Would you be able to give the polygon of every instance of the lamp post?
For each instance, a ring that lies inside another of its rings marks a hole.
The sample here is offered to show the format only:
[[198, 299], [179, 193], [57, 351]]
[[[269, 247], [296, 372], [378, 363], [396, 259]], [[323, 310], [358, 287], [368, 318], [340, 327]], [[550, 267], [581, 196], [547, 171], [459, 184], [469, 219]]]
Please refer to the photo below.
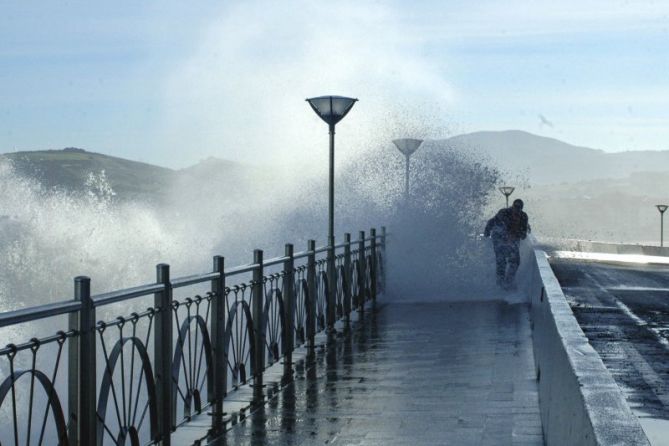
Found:
[[658, 204], [660, 205], [656, 205], [656, 207], [660, 213], [661, 219], [660, 242], [660, 246], [663, 247], [663, 217], [664, 213], [669, 207], [668, 205]]
[[499, 187], [499, 191], [505, 196], [506, 200], [506, 206], [508, 209], [509, 205], [509, 197], [513, 192], [516, 188], [508, 186], [502, 186], [504, 187]]
[[334, 302], [336, 294], [334, 244], [334, 156], [335, 126], [351, 109], [358, 99], [339, 96], [322, 96], [306, 99], [316, 114], [329, 125], [329, 186], [328, 229], [328, 243], [327, 260], [328, 270], [327, 274], [329, 285], [327, 312], [327, 323], [329, 331], [333, 329], [335, 318], [335, 306]]
[[405, 199], [408, 204], [409, 197], [409, 186], [410, 164], [410, 156], [419, 148], [423, 141], [419, 139], [404, 138], [402, 139], [396, 139], [392, 141], [399, 151], [404, 155], [406, 160], [405, 171]]

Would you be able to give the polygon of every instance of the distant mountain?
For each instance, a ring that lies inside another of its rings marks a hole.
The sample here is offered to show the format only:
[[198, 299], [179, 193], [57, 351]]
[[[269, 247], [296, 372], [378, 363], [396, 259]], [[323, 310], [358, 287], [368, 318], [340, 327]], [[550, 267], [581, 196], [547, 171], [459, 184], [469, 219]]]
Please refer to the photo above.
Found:
[[1, 155], [11, 161], [17, 173], [26, 177], [37, 179], [45, 188], [59, 188], [69, 190], [83, 190], [90, 173], [99, 174], [103, 169], [111, 186], [120, 198], [144, 198], [161, 196], [167, 185], [170, 184], [176, 174], [174, 170], [153, 165], [86, 151], [78, 148], [67, 148], [62, 150], [27, 151], [8, 153]]
[[[456, 136], [445, 140], [427, 141], [421, 151], [450, 149], [470, 155], [496, 167], [502, 171], [506, 180], [518, 188], [513, 196], [525, 199], [535, 233], [556, 237], [585, 238], [630, 242], [653, 239], [658, 229], [658, 214], [654, 204], [669, 203], [669, 151], [609, 153], [519, 131], [511, 130], [498, 132], [479, 132]], [[11, 160], [19, 174], [39, 180], [45, 187], [84, 191], [89, 173], [99, 174], [103, 170], [118, 199], [136, 199], [156, 204], [168, 199], [177, 209], [203, 213], [201, 219], [209, 219], [209, 207], [213, 202], [235, 214], [254, 211], [254, 206], [267, 206], [282, 203], [290, 209], [290, 196], [276, 197], [276, 184], [296, 184], [291, 174], [265, 166], [252, 166], [211, 157], [185, 169], [174, 170], [73, 148], [54, 150], [8, 153], [2, 156]], [[500, 193], [485, 213], [493, 213], [504, 201]], [[205, 204], [194, 202], [194, 198], [206, 197]]]
[[[264, 169], [257, 166], [251, 166], [232, 161], [210, 157], [193, 165], [177, 171], [176, 179], [172, 186], [172, 197], [186, 199], [190, 191], [199, 189], [206, 190], [208, 195], [222, 201], [234, 200], [246, 196], [250, 193], [256, 193], [266, 189], [266, 181], [272, 182], [271, 176], [263, 175]], [[260, 180], [267, 177], [267, 181]]]
[[211, 157], [187, 168], [176, 170], [87, 151], [79, 148], [67, 148], [60, 150], [25, 151], [2, 154], [0, 156], [9, 159], [18, 175], [37, 180], [47, 189], [59, 189], [71, 191], [86, 191], [86, 182], [91, 173], [97, 175], [104, 171], [108, 182], [118, 199], [135, 199], [151, 202], [160, 202], [165, 199], [173, 199], [179, 197], [181, 191], [190, 191], [198, 187], [226, 195], [242, 193], [251, 187], [255, 189], [263, 185], [258, 179], [266, 178], [271, 182], [271, 176], [267, 175], [262, 168], [245, 165], [231, 161]]
[[[424, 150], [440, 150], [448, 148], [479, 158], [501, 170], [504, 176], [517, 184], [536, 185], [583, 182], [604, 179], [622, 179], [641, 172], [669, 172], [669, 151], [637, 151], [610, 153], [586, 147], [576, 146], [554, 139], [516, 130], [501, 131], [484, 131], [460, 135], [443, 140], [426, 141]], [[97, 173], [104, 170], [113, 188], [120, 196], [129, 197], [155, 196], [164, 193], [166, 186], [177, 184], [182, 181], [218, 178], [222, 172], [219, 187], [239, 188], [252, 177], [255, 184], [263, 180], [270, 181], [276, 173], [259, 166], [251, 166], [215, 158], [206, 159], [195, 165], [179, 170], [174, 170], [74, 148], [68, 148], [61, 150], [27, 151], [0, 155], [10, 159], [20, 174], [37, 179], [47, 188], [58, 187], [77, 190], [83, 187], [90, 172]]]
[[545, 184], [586, 181], [607, 178], [623, 178], [637, 172], [658, 172], [669, 171], [669, 151], [636, 151], [611, 153], [589, 148], [571, 145], [558, 140], [516, 130], [506, 131], [485, 131], [455, 136], [449, 139], [429, 142], [434, 147], [446, 146], [456, 150], [483, 157], [504, 172], [516, 175], [526, 176], [529, 184]]

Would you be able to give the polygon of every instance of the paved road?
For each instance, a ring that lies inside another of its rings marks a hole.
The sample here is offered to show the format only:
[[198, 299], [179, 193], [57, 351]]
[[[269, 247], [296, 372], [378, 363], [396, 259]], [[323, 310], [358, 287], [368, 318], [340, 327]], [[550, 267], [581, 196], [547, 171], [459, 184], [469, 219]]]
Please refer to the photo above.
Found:
[[654, 444], [669, 444], [669, 267], [661, 266], [633, 264], [619, 265], [559, 259], [552, 259], [551, 264], [576, 317], [593, 347], [597, 350], [605, 364], [625, 393], [628, 401], [640, 418], [642, 425]]
[[393, 304], [385, 306], [332, 345], [319, 351], [296, 370], [294, 383], [283, 389], [266, 405], [232, 428], [227, 434], [225, 444], [244, 445], [403, 445], [539, 445], [543, 442], [534, 369], [528, 310], [526, 306], [490, 302], [461, 304]]

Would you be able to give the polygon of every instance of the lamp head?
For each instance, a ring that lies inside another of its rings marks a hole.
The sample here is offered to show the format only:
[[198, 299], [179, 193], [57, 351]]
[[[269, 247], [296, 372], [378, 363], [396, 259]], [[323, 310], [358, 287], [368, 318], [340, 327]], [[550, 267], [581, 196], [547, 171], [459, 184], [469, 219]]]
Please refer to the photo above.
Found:
[[657, 205], [656, 206], [660, 213], [664, 213], [669, 207], [668, 205], [664, 205], [661, 204]]
[[501, 187], [499, 187], [499, 191], [506, 196], [508, 196], [512, 194], [515, 189], [515, 187], [505, 186]]
[[312, 108], [320, 118], [330, 125], [333, 126], [346, 116], [358, 99], [339, 96], [320, 96], [322, 97], [317, 97], [306, 99]]
[[419, 148], [423, 141], [424, 140], [418, 139], [405, 138], [401, 139], [396, 139], [392, 141], [399, 151], [408, 157], [412, 154]]

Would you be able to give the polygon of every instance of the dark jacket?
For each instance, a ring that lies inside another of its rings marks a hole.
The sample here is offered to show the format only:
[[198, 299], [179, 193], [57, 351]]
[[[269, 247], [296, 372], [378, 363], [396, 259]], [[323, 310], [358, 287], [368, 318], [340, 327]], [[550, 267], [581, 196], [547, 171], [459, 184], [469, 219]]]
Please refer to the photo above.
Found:
[[494, 241], [516, 241], [525, 239], [529, 230], [528, 217], [526, 213], [522, 211], [518, 213], [514, 212], [512, 207], [500, 209], [493, 219], [489, 220], [485, 228], [484, 235], [487, 237], [491, 235]]

